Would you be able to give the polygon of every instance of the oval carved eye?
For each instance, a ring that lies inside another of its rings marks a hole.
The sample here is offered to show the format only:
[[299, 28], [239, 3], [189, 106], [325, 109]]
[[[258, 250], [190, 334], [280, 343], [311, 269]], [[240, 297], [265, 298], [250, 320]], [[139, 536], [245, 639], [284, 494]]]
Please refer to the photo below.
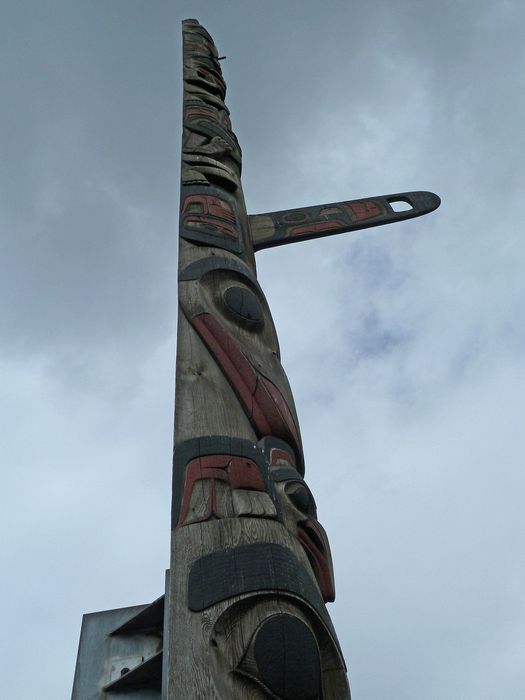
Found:
[[299, 482], [289, 482], [285, 488], [285, 492], [288, 497], [295, 507], [303, 513], [307, 514], [314, 517], [316, 516], [316, 505], [312, 495], [308, 488], [303, 484]]
[[262, 306], [259, 300], [255, 294], [244, 287], [237, 286], [233, 286], [226, 289], [223, 295], [223, 300], [227, 311], [239, 322], [260, 326], [264, 320], [264, 314]]
[[321, 700], [321, 670], [319, 652], [316, 641], [311, 629], [301, 620], [291, 615], [284, 614], [273, 616], [263, 623], [257, 632], [254, 645], [254, 655], [260, 681], [272, 692], [273, 696], [287, 700]]

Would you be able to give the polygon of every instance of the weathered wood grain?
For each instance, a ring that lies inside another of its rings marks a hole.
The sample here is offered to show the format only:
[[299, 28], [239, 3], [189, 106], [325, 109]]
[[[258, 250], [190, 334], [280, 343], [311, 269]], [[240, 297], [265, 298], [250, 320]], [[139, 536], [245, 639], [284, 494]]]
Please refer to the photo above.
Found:
[[[257, 281], [252, 237], [241, 185], [241, 153], [224, 103], [225, 89], [216, 50], [208, 33], [194, 19], [184, 22], [184, 124], [182, 144], [181, 205], [179, 260], [179, 310], [177, 350], [173, 506], [167, 651], [168, 667], [167, 700], [343, 700], [349, 697], [345, 666], [325, 604], [333, 590], [330, 551], [303, 477], [304, 461], [298, 421], [291, 390], [281, 362], [277, 336], [268, 304]], [[312, 661], [300, 666], [304, 654]]]

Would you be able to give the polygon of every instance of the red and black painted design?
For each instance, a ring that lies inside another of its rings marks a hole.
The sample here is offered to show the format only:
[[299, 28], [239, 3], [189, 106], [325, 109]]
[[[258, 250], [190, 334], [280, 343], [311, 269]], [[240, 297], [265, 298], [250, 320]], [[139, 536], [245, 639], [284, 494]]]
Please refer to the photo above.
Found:
[[211, 58], [199, 57], [198, 60], [190, 59], [186, 63], [186, 67], [185, 80], [192, 85], [196, 85], [217, 95], [223, 100], [226, 93], [226, 85], [218, 69], [218, 63]]
[[[241, 184], [242, 154], [224, 101], [226, 89], [217, 50], [208, 32], [194, 19], [183, 22], [184, 58], [184, 92], [179, 249], [179, 312], [175, 433], [172, 505], [172, 554], [169, 597], [167, 697], [196, 699], [211, 695], [232, 700], [254, 694], [290, 700], [340, 700], [347, 696], [344, 664], [323, 598], [329, 599], [327, 578], [329, 550], [315, 516], [315, 503], [302, 478], [304, 463], [301, 440], [291, 391], [280, 361], [279, 345], [270, 310], [256, 276], [253, 242]], [[317, 223], [316, 231], [324, 231], [327, 221], [291, 221], [296, 239], [310, 234], [299, 227]], [[178, 647], [179, 638], [189, 639], [184, 651]], [[278, 648], [271, 648], [276, 633], [279, 637]], [[274, 664], [275, 652], [283, 658]], [[264, 449], [256, 440], [266, 440]], [[301, 666], [308, 663], [307, 676]]]
[[269, 464], [270, 477], [276, 486], [281, 499], [283, 523], [294, 532], [304, 549], [307, 555], [318, 583], [322, 596], [327, 603], [335, 600], [335, 585], [332, 560], [327, 536], [323, 528], [317, 519], [317, 510], [314, 498], [305, 481], [296, 469], [295, 458], [288, 446], [273, 438], [265, 438], [260, 443]]
[[208, 313], [202, 313], [193, 317], [190, 322], [197, 331], [226, 377], [236, 394], [258, 437], [275, 436], [292, 445], [299, 463], [303, 463], [301, 439], [291, 410], [278, 387], [253, 367], [234, 339], [214, 316]]
[[[340, 202], [249, 216], [250, 226], [255, 250], [318, 237], [343, 233], [405, 220], [426, 214], [439, 207], [440, 201], [438, 196], [430, 192], [419, 191], [402, 193], [363, 199]], [[391, 206], [396, 202], [402, 202], [409, 206], [406, 210], [397, 211]]]
[[324, 603], [314, 582], [298, 559], [288, 548], [278, 544], [268, 543], [256, 543], [223, 549], [197, 559], [190, 572], [187, 589], [188, 608], [195, 612], [201, 612], [222, 601], [239, 595], [258, 594], [268, 591], [277, 592], [284, 597], [290, 595], [303, 601], [315, 615], [330, 637], [340, 655], [340, 649], [336, 634]]
[[[218, 454], [198, 457], [190, 461], [186, 468], [184, 489], [179, 519], [177, 527], [207, 521], [213, 518], [232, 517], [232, 513], [223, 513], [218, 506], [216, 494], [216, 482], [225, 482], [232, 491], [237, 490], [253, 491], [266, 493], [267, 486], [258, 466], [254, 461], [241, 456], [225, 455]], [[204, 482], [200, 496], [206, 503], [205, 512], [196, 517], [190, 518], [189, 514], [191, 497], [195, 486], [198, 481]]]
[[[236, 138], [231, 129], [228, 109], [224, 103], [226, 85], [223, 79], [216, 49], [209, 35], [196, 22], [188, 21], [183, 24], [184, 46], [184, 122], [181, 178], [183, 186], [197, 187], [201, 190], [215, 188], [220, 192], [206, 194], [221, 197], [225, 191], [235, 195], [240, 188], [241, 152]], [[242, 250], [239, 243], [228, 242], [228, 237], [231, 233], [226, 223], [215, 220], [203, 222], [188, 220], [188, 228], [199, 229], [199, 233], [189, 233], [185, 239], [218, 246], [239, 254]], [[226, 243], [221, 246], [221, 235]]]
[[298, 524], [297, 536], [306, 552], [315, 575], [322, 595], [325, 602], [333, 602], [335, 599], [335, 586], [331, 561], [328, 560], [328, 554], [326, 548], [327, 538], [324, 529], [318, 522], [311, 518], [309, 518]]
[[350, 209], [353, 222], [360, 222], [372, 219], [377, 219], [385, 214], [385, 206], [380, 201], [372, 199], [366, 199], [364, 200], [355, 200], [344, 203], [345, 208]]
[[[174, 482], [177, 486], [177, 499], [174, 498], [173, 527], [177, 528], [218, 519], [244, 516], [275, 519], [282, 523], [298, 540], [306, 553], [323, 599], [327, 602], [335, 600], [335, 590], [331, 554], [326, 533], [318, 521], [315, 501], [306, 483], [296, 468], [295, 456], [290, 446], [275, 437], [264, 438], [256, 447], [248, 441], [219, 437], [208, 437], [189, 441], [180, 446], [176, 453], [177, 458], [174, 464]], [[245, 495], [252, 493], [254, 507], [241, 513], [234, 506], [235, 493]], [[216, 497], [219, 483], [227, 487], [220, 498]]]
[[223, 191], [210, 187], [203, 190], [198, 187], [187, 187], [182, 189], [181, 198], [181, 210], [180, 233], [182, 238], [196, 243], [219, 247], [237, 253], [242, 252], [243, 248], [242, 231], [236, 208], [235, 200], [227, 196]]
[[[231, 490], [239, 489], [268, 494], [277, 509], [276, 499], [273, 489], [273, 482], [269, 480], [267, 464], [263, 452], [250, 441], [222, 436], [208, 436], [189, 440], [179, 444], [174, 453], [173, 478], [172, 529], [189, 524], [188, 517], [192, 495], [196, 487], [201, 486], [201, 500], [208, 504], [201, 512], [210, 517], [231, 517], [222, 513], [217, 513], [210, 505], [217, 504], [217, 500], [212, 497], [216, 485], [210, 487], [209, 480], [227, 484]], [[196, 521], [201, 522], [209, 518], [200, 516]]]
[[214, 104], [208, 104], [200, 98], [196, 98], [186, 100], [184, 108], [184, 119], [186, 124], [194, 120], [205, 120], [222, 124], [222, 113], [228, 113], [226, 108], [220, 109]]
[[189, 608], [196, 612], [202, 611], [221, 601], [241, 594], [262, 592], [272, 590], [295, 595], [305, 600], [319, 616], [330, 631], [333, 629], [325, 606], [313, 581], [303, 566], [288, 548], [281, 545], [268, 543], [258, 543], [223, 549], [197, 559], [190, 573], [187, 590]]

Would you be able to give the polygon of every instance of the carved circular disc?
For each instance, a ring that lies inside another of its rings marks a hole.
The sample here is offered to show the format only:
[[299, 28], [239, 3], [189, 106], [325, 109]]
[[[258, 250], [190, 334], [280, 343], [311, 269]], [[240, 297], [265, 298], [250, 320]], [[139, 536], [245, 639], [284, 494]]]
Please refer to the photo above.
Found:
[[223, 295], [223, 299], [227, 309], [237, 320], [259, 325], [263, 323], [264, 318], [263, 309], [259, 300], [254, 293], [244, 287], [233, 286], [226, 289]]

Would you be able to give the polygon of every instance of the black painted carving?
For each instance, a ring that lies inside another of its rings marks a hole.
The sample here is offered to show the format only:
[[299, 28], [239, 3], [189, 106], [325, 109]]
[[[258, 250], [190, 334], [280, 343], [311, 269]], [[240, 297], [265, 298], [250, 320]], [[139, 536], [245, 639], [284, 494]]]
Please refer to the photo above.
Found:
[[321, 700], [321, 673], [319, 651], [316, 641], [310, 629], [300, 619], [288, 614], [274, 615], [262, 624], [256, 635], [254, 653], [260, 680], [277, 696], [285, 700]]
[[317, 587], [297, 558], [285, 546], [269, 543], [257, 543], [218, 551], [200, 558], [192, 566], [188, 581], [188, 607], [195, 612], [204, 610], [219, 602], [239, 595], [273, 590], [297, 596], [307, 602], [323, 621], [335, 638], [331, 622]]
[[258, 299], [253, 293], [246, 289], [241, 287], [236, 286], [234, 287], [229, 287], [225, 292], [223, 296], [225, 306], [227, 311], [234, 319], [254, 326], [258, 326], [262, 325], [264, 319], [264, 315], [262, 307]]
[[304, 479], [297, 470], [290, 467], [291, 468], [280, 468], [272, 470], [272, 479], [274, 482], [291, 481], [296, 481], [304, 483]]
[[199, 260], [192, 263], [182, 270], [179, 276], [179, 281], [187, 281], [199, 279], [211, 271], [220, 270], [225, 270], [232, 271], [249, 281], [258, 291], [264, 299], [264, 295], [256, 278], [251, 269], [245, 264], [238, 259], [214, 256], [210, 256]]

